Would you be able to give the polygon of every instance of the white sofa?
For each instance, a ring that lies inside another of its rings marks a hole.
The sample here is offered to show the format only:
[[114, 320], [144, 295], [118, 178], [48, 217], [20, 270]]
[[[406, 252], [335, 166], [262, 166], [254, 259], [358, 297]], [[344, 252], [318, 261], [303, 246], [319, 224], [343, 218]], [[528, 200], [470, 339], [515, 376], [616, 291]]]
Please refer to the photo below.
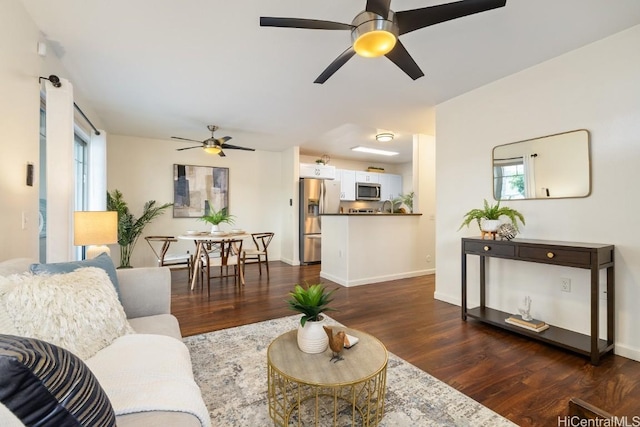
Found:
[[[85, 362], [96, 377], [111, 400], [110, 382], [114, 383], [114, 388], [119, 387], [132, 396], [137, 396], [137, 391], [129, 388], [123, 389], [120, 378], [110, 381], [114, 370], [126, 371], [130, 369], [134, 377], [140, 374], [139, 369], [145, 369], [146, 360], [156, 359], [160, 353], [165, 365], [172, 365], [174, 355], [164, 347], [154, 350], [155, 340], [170, 344], [169, 348], [175, 348], [184, 360], [184, 351], [187, 355], [187, 369], [182, 369], [181, 374], [190, 378], [179, 378], [180, 381], [191, 382], [196, 390], [197, 398], [195, 402], [191, 393], [185, 413], [175, 406], [168, 410], [151, 410], [147, 407], [142, 407], [139, 411], [118, 416], [118, 408], [114, 405], [118, 427], [149, 426], [175, 426], [194, 427], [209, 426], [210, 420], [199, 390], [195, 384], [186, 346], [182, 342], [182, 338], [177, 319], [170, 313], [171, 291], [171, 277], [169, 268], [134, 268], [117, 270], [121, 302], [130, 324], [139, 336], [125, 336], [131, 339], [145, 339], [139, 355], [121, 351], [117, 340]], [[27, 271], [34, 260], [21, 258], [0, 262], [0, 277]], [[166, 399], [181, 405], [180, 396], [175, 396], [172, 384], [153, 386], [155, 392], [166, 387], [167, 393]], [[0, 425], [8, 425], [3, 422], [3, 409], [6, 416], [8, 408], [0, 408]], [[173, 341], [162, 338], [144, 335], [160, 335], [178, 340], [180, 344], [176, 345]], [[177, 361], [178, 355], [176, 354], [176, 364], [186, 363]], [[195, 408], [200, 418], [193, 414]], [[206, 419], [202, 421], [203, 413]], [[138, 390], [141, 394], [146, 391]]]

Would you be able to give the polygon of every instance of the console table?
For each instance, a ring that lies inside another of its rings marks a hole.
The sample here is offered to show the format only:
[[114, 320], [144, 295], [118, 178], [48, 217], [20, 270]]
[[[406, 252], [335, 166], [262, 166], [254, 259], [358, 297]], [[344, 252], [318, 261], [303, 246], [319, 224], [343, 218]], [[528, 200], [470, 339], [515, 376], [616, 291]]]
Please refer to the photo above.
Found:
[[[614, 320], [615, 283], [614, 272], [614, 245], [524, 239], [502, 240], [484, 240], [480, 238], [462, 238], [462, 319], [466, 321], [468, 317], [560, 347], [590, 357], [592, 364], [597, 365], [604, 354], [613, 350], [615, 333]], [[486, 261], [487, 257], [556, 265], [590, 270], [590, 334], [586, 335], [550, 325], [549, 329], [541, 332], [535, 332], [507, 324], [504, 320], [513, 314], [490, 308], [485, 306], [486, 272]], [[478, 255], [480, 260], [479, 283], [480, 289], [480, 307], [467, 308], [467, 255]], [[607, 284], [606, 315], [607, 340], [599, 339], [599, 278], [601, 269], [606, 269]]]

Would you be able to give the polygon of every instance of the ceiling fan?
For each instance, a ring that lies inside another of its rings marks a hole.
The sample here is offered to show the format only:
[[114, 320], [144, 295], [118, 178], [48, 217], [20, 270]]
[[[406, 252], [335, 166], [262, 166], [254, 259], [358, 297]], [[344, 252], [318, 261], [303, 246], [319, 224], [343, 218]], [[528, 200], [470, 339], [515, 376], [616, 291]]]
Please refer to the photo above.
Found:
[[227, 144], [225, 143], [232, 138], [229, 135], [221, 138], [215, 138], [214, 133], [219, 127], [215, 125], [208, 125], [207, 127], [211, 133], [211, 137], [203, 141], [199, 141], [185, 138], [172, 136], [171, 138], [174, 139], [186, 141], [197, 142], [201, 145], [177, 149], [177, 151], [187, 150], [195, 148], [203, 148], [206, 153], [213, 154], [217, 154], [222, 157], [226, 156], [223, 151], [223, 149], [233, 149], [249, 151], [255, 151], [255, 149], [244, 147]]
[[390, 0], [367, 0], [365, 10], [359, 14], [348, 24], [331, 21], [297, 18], [261, 17], [259, 26], [330, 30], [351, 30], [352, 45], [336, 58], [320, 75], [314, 82], [322, 84], [347, 62], [355, 54], [366, 57], [378, 57], [384, 55], [414, 80], [424, 76], [424, 74], [397, 37], [410, 32], [446, 21], [505, 6], [507, 0], [465, 0], [410, 10], [395, 12], [390, 9]]

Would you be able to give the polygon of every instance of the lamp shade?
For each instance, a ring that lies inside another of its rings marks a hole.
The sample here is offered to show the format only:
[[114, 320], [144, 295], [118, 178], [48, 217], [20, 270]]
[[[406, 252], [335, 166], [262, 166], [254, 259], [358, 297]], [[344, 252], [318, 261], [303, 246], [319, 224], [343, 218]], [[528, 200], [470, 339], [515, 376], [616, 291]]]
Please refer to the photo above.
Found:
[[76, 211], [74, 214], [74, 245], [79, 246], [113, 244], [117, 243], [118, 237], [118, 215], [116, 211]]

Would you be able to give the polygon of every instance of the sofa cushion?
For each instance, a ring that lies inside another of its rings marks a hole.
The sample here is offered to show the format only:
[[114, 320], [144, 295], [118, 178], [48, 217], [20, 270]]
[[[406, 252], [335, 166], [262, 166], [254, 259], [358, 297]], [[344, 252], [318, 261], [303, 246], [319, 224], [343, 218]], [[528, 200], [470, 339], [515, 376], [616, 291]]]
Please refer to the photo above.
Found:
[[148, 316], [128, 319], [128, 321], [137, 334], [153, 334], [169, 336], [182, 341], [181, 333], [178, 321], [176, 317], [170, 314], [162, 314], [158, 315]]
[[83, 362], [69, 351], [46, 342], [30, 338], [5, 335], [0, 335], [0, 400], [24, 425], [87, 426], [116, 426], [115, 413], [105, 393], [95, 377]]
[[0, 309], [7, 312], [19, 335], [44, 340], [67, 349], [83, 359], [87, 359], [119, 337], [134, 331], [126, 320], [126, 316], [107, 275], [102, 269], [91, 267], [79, 269], [71, 273], [50, 275], [35, 275], [27, 273], [7, 277], [13, 283], [13, 287], [4, 286], [4, 292], [0, 296]]
[[39, 264], [32, 264], [30, 267], [31, 272], [35, 274], [55, 274], [68, 273], [84, 267], [95, 267], [103, 269], [108, 275], [115, 289], [119, 299], [120, 299], [120, 293], [118, 280], [116, 270], [112, 260], [106, 253], [102, 253], [95, 258], [79, 261], [61, 262], [57, 263]]

